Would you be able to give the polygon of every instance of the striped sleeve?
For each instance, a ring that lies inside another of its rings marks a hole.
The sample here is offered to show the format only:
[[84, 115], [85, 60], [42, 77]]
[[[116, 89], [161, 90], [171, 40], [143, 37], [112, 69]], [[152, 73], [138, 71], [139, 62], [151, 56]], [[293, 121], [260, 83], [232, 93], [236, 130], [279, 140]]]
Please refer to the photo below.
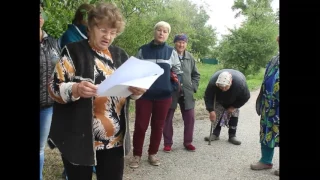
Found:
[[72, 82], [75, 75], [75, 68], [67, 48], [66, 45], [63, 49], [59, 59], [56, 64], [50, 81], [49, 82], [48, 89], [50, 97], [55, 101], [59, 103], [64, 104], [80, 99], [78, 98], [73, 98], [72, 95], [72, 87], [75, 82]]

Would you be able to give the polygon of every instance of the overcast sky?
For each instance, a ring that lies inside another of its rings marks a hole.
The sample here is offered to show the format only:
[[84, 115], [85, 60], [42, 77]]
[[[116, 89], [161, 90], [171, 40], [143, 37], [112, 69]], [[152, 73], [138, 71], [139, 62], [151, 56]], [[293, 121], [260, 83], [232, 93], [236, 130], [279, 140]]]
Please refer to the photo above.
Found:
[[[218, 37], [219, 40], [221, 38], [221, 34], [227, 34], [229, 33], [226, 27], [232, 28], [235, 24], [237, 28], [238, 27], [239, 27], [244, 18], [241, 16], [235, 19], [234, 17], [236, 13], [237, 12], [233, 12], [231, 8], [233, 4], [234, 0], [189, 0], [192, 2], [198, 5], [205, 5], [207, 12], [210, 17], [208, 24], [210, 24], [217, 29]], [[273, 0], [272, 5], [274, 12], [278, 7], [279, 9], [279, 0]]]

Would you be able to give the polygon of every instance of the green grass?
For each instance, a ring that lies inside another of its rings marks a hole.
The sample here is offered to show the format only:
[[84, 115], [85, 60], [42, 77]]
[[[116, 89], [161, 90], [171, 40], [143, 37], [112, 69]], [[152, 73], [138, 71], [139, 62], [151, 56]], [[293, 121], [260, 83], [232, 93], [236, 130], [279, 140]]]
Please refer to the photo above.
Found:
[[247, 83], [250, 90], [254, 90], [260, 88], [261, 84], [262, 83], [265, 71], [265, 68], [261, 68], [259, 72], [260, 73], [258, 73], [254, 75], [249, 75], [245, 78], [247, 78]]

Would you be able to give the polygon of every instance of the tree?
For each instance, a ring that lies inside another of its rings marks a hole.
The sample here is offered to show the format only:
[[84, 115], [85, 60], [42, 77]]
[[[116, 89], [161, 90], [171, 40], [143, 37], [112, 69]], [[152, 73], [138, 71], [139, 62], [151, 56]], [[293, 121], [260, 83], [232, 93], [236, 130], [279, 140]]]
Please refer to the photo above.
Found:
[[279, 24], [280, 18], [280, 11], [281, 10], [277, 9], [276, 16], [276, 20]]
[[181, 33], [185, 33], [189, 36], [188, 50], [196, 54], [200, 54], [203, 56], [209, 53], [210, 49], [209, 47], [216, 43], [216, 34], [214, 29], [205, 25], [209, 18], [209, 17], [203, 9], [199, 8], [188, 0], [164, 0], [159, 4], [149, 4], [148, 9], [143, 12], [145, 13], [138, 13], [131, 16], [127, 23], [127, 28], [130, 27], [130, 31], [126, 29], [123, 34], [116, 39], [114, 43], [122, 47], [131, 55], [135, 55], [137, 52], [140, 46], [151, 41], [153, 37], [153, 28], [155, 24], [160, 21], [167, 21], [171, 26], [171, 32], [168, 38], [167, 43], [173, 47], [173, 41], [175, 34]]
[[[233, 5], [232, 8], [233, 11], [240, 10], [236, 13], [235, 18], [236, 18], [240, 16], [240, 15], [249, 16], [259, 17], [261, 14], [261, 12], [272, 12], [272, 9], [271, 4], [273, 0], [235, 0]], [[257, 13], [257, 11], [260, 11], [260, 13]], [[260, 10], [262, 9], [263, 11]]]
[[[173, 39], [175, 34], [180, 33], [185, 33], [189, 36], [188, 49], [193, 52], [202, 56], [210, 54], [211, 48], [216, 42], [216, 35], [215, 30], [211, 26], [207, 26], [206, 23], [208, 21], [209, 17], [203, 8], [199, 8], [188, 0], [108, 0], [109, 2], [113, 2], [120, 8], [122, 13], [126, 20], [126, 27], [124, 32], [117, 37], [113, 43], [114, 44], [126, 50], [129, 55], [135, 55], [137, 52], [140, 46], [152, 40], [153, 36], [153, 28], [155, 24], [160, 21], [166, 21], [170, 24], [172, 29], [169, 37], [167, 41], [169, 45], [173, 45]], [[100, 1], [96, 0], [43, 0], [46, 2], [45, 7], [45, 11], [48, 15], [48, 19], [44, 25], [44, 30], [49, 34], [56, 38], [60, 38], [62, 34], [67, 28], [67, 24], [70, 24], [79, 5], [85, 2], [93, 4]]]
[[217, 39], [216, 29], [215, 29], [210, 25], [206, 25], [206, 23], [209, 19], [210, 18], [207, 14], [203, 7], [200, 7], [199, 13], [195, 15], [193, 20], [192, 20], [191, 24], [195, 31], [196, 32], [190, 36], [193, 40], [193, 41], [191, 45], [191, 52], [196, 54], [200, 54], [201, 57], [206, 57], [211, 55], [212, 53], [212, 47], [216, 45]]
[[[233, 68], [242, 71], [245, 75], [257, 73], [261, 67], [265, 67], [265, 65], [276, 52], [278, 47], [275, 40], [278, 34], [278, 25], [275, 21], [276, 17], [275, 13], [270, 12], [269, 5], [265, 2], [270, 3], [271, 1], [262, 1], [247, 1], [248, 4], [243, 4], [242, 14], [246, 15], [247, 20], [243, 24], [240, 28], [228, 29], [232, 33], [226, 36], [225, 35], [218, 48], [218, 58], [225, 68]], [[239, 0], [236, 2], [238, 3], [241, 1]]]
[[67, 28], [67, 24], [71, 22], [77, 9], [84, 1], [82, 0], [43, 0], [45, 6], [44, 9], [48, 17], [44, 24], [43, 29], [52, 36], [58, 39]]

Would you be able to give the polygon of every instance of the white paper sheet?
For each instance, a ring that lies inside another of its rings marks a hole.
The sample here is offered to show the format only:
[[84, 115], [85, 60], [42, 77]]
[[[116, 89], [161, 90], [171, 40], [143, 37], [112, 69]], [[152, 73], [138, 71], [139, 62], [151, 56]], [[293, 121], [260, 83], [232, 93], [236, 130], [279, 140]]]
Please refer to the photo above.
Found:
[[148, 89], [156, 80], [160, 76], [164, 73], [164, 70], [158, 65], [152, 62], [141, 60], [132, 56], [124, 63], [108, 78], [101, 83], [98, 87], [97, 92], [99, 96], [114, 96], [127, 97], [132, 94], [128, 89], [129, 86]]

